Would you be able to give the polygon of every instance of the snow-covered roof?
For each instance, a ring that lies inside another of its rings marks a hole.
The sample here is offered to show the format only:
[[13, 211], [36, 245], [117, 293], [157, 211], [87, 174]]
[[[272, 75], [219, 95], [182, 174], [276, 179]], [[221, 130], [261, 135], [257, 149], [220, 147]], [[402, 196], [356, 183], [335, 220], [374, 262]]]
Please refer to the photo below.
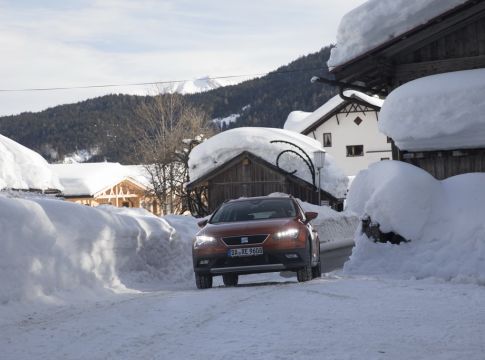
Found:
[[[347, 101], [338, 95], [336, 95], [319, 108], [312, 113], [305, 113], [300, 111], [293, 111], [288, 117], [284, 125], [284, 129], [302, 133], [321, 119], [333, 112]], [[345, 96], [358, 99], [376, 107], [381, 108], [384, 102], [384, 100], [364, 94], [360, 92], [352, 90], [348, 90], [344, 92]], [[303, 115], [307, 114], [307, 116]]]
[[54, 164], [50, 166], [54, 172], [59, 178], [64, 188], [63, 194], [67, 196], [92, 196], [99, 192], [111, 187], [126, 179], [134, 181], [140, 185], [147, 186], [144, 182], [136, 177], [138, 169], [127, 167], [117, 163], [101, 162], [103, 163], [85, 163], [63, 164]]
[[392, 138], [400, 149], [413, 151], [424, 150], [438, 150], [472, 148], [485, 148], [485, 101], [483, 97], [485, 90], [485, 69], [478, 69], [435, 75], [418, 79], [408, 83], [396, 89], [388, 96], [380, 114], [379, 128], [381, 132]]
[[332, 68], [342, 65], [422, 25], [470, 0], [370, 0], [346, 14], [342, 19], [338, 29], [337, 40], [337, 45], [332, 51], [327, 65]]
[[0, 135], [0, 190], [5, 188], [25, 190], [31, 189], [42, 190], [62, 190], [62, 186], [56, 176], [49, 167], [48, 163], [41, 155], [4, 136]]
[[[196, 180], [216, 169], [229, 160], [246, 151], [255, 155], [274, 165], [279, 154], [283, 151], [288, 149], [299, 150], [286, 144], [279, 143], [271, 144], [270, 141], [277, 140], [287, 141], [295, 144], [302, 148], [311, 158], [316, 150], [324, 151], [321, 144], [317, 141], [303, 135], [287, 130], [271, 128], [260, 128], [244, 127], [230, 130], [217, 134], [194, 148], [190, 154], [189, 163], [189, 171], [191, 183]], [[327, 154], [324, 168], [322, 174], [322, 189], [339, 199], [345, 197], [348, 179], [331, 156]], [[312, 178], [307, 166], [301, 159], [289, 156], [282, 156], [280, 160], [280, 167], [288, 171], [298, 170], [294, 175], [311, 184]]]

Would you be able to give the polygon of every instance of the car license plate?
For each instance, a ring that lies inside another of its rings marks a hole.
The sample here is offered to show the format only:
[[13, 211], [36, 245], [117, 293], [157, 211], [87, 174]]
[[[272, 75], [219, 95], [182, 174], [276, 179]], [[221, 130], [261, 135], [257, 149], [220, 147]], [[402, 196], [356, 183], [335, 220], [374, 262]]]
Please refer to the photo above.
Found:
[[262, 255], [263, 253], [263, 248], [261, 247], [254, 247], [250, 248], [246, 248], [230, 249], [228, 252], [228, 256], [231, 257], [242, 257], [255, 256]]

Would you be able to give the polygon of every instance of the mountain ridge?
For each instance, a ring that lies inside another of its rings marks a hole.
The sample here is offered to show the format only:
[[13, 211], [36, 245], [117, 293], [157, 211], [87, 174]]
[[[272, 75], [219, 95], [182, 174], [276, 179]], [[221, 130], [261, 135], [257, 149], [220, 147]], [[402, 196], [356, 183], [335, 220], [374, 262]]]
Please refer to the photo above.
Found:
[[[77, 103], [55, 106], [40, 112], [28, 112], [17, 115], [0, 117], [0, 133], [38, 152], [51, 162], [59, 161], [69, 155], [85, 149], [98, 149], [97, 153], [89, 161], [113, 161], [128, 164], [132, 162], [129, 142], [122, 131], [130, 125], [136, 124], [139, 119], [136, 109], [142, 104], [153, 100], [152, 96], [112, 94], [81, 101]], [[327, 60], [330, 54], [331, 45], [317, 52], [300, 57], [288, 64], [264, 76], [237, 84], [217, 88], [204, 92], [183, 95], [185, 101], [204, 110], [211, 119], [223, 119], [237, 114], [233, 121], [220, 123], [221, 130], [244, 126], [260, 126], [281, 128], [290, 112], [295, 110], [313, 111], [337, 93], [335, 89], [326, 85], [309, 83], [313, 75], [328, 76]]]

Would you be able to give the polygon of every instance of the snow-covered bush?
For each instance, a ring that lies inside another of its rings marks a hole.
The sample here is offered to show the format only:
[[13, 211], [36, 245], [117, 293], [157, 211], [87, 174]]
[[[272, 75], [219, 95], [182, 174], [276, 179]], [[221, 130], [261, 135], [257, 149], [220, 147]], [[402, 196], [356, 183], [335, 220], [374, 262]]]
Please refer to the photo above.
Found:
[[400, 162], [384, 161], [371, 166], [356, 177], [350, 190], [347, 208], [362, 217], [367, 216], [380, 225], [382, 232], [395, 232], [411, 242], [397, 245], [375, 243], [359, 232], [356, 238], [356, 246], [349, 262], [345, 264], [344, 270], [349, 273], [382, 274], [391, 274], [408, 277], [436, 277], [485, 283], [485, 192], [482, 187], [485, 182], [485, 174], [479, 173], [460, 175], [441, 181], [435, 179], [422, 169]]

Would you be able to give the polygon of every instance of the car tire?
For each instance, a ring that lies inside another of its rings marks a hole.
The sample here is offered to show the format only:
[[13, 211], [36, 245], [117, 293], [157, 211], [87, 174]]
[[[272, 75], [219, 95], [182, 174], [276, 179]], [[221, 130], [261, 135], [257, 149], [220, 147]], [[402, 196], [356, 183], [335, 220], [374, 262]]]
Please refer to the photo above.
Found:
[[212, 275], [208, 274], [200, 274], [196, 273], [195, 276], [196, 281], [196, 285], [198, 289], [205, 289], [212, 288], [213, 280], [213, 279]]
[[297, 270], [297, 278], [298, 282], [306, 282], [311, 280], [312, 278], [312, 269], [311, 265], [307, 265]]
[[319, 278], [321, 277], [322, 270], [321, 269], [321, 262], [320, 257], [316, 266], [312, 267], [312, 279]]
[[238, 282], [238, 275], [236, 274], [223, 274], [223, 281], [224, 285], [228, 287], [232, 287], [237, 286]]

